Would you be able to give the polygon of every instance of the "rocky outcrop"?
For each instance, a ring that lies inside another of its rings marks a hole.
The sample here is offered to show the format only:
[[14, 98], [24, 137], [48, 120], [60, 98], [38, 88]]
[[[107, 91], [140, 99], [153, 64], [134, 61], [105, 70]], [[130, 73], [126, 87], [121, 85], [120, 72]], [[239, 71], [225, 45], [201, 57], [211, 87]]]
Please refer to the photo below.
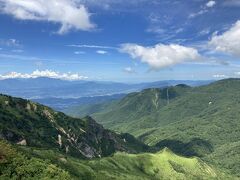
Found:
[[57, 149], [63, 153], [66, 153], [70, 155], [85, 158], [93, 158], [107, 156], [112, 154], [117, 151], [124, 151], [133, 153], [143, 149], [144, 145], [139, 143], [134, 144], [136, 141], [128, 143], [129, 139], [104, 128], [93, 119], [90, 116], [82, 119], [73, 118], [44, 106], [23, 99], [0, 95], [0, 138], [21, 145], [31, 146], [40, 148]]
[[26, 139], [24, 139], [20, 141], [16, 144], [20, 145], [25, 146], [27, 145]]

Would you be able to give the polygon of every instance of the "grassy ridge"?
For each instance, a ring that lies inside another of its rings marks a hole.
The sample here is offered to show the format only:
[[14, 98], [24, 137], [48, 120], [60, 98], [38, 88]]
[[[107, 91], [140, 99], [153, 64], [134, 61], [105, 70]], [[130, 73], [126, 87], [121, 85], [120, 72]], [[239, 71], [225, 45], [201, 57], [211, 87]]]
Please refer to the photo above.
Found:
[[131, 154], [123, 153], [119, 152], [110, 157], [100, 158], [102, 159], [86, 160], [79, 160], [79, 159], [57, 153], [51, 150], [34, 149], [30, 149], [22, 146], [19, 150], [26, 153], [30, 156], [35, 156], [39, 158], [51, 160], [55, 164], [56, 164], [63, 169], [69, 172], [73, 179], [80, 179], [87, 180], [102, 179], [106, 180], [115, 179], [122, 180], [129, 179], [133, 180], [162, 179], [227, 179], [234, 179], [234, 177], [226, 174], [221, 171], [210, 166], [205, 163], [200, 159], [195, 157], [189, 158], [184, 157], [176, 155], [168, 149], [164, 149], [154, 154], [153, 153]]

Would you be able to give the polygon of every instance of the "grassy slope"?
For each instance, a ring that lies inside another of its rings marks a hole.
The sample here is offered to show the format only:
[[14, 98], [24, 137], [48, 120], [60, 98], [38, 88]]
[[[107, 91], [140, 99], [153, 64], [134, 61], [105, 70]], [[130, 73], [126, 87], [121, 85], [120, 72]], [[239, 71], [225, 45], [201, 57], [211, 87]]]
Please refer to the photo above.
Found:
[[107, 180], [114, 179], [123, 180], [128, 179], [135, 180], [160, 179], [227, 179], [234, 179], [234, 177], [226, 174], [208, 165], [198, 158], [194, 157], [190, 158], [179, 156], [166, 149], [154, 154], [150, 153], [137, 154], [117, 153], [110, 157], [92, 160], [81, 160], [60, 154], [50, 150], [31, 149], [24, 147], [19, 148], [24, 152], [31, 156], [36, 156], [36, 157], [50, 160], [66, 171], [68, 171], [73, 179], [82, 179], [86, 180], [97, 179], [102, 179]]
[[[217, 177], [216, 173], [208, 166], [200, 160], [196, 158], [186, 158], [180, 157], [166, 150], [155, 154], [143, 154], [135, 155], [120, 153], [115, 154], [113, 157], [102, 159], [102, 160], [86, 162], [85, 166], [91, 167], [95, 172], [95, 177], [102, 178], [111, 179], [115, 178], [122, 179], [166, 179], [170, 177], [173, 179], [192, 179], [198, 177], [202, 177], [207, 179]], [[108, 169], [111, 169], [111, 172], [109, 173]]]
[[[239, 138], [240, 132], [239, 117], [240, 111], [237, 105], [232, 105], [231, 107], [233, 111], [229, 111], [227, 107], [222, 109], [209, 108], [209, 111], [204, 113], [204, 115], [200, 115], [197, 117], [189, 118], [189, 120], [180, 121], [157, 129], [155, 131], [151, 131], [151, 133], [146, 133], [140, 136], [141, 139], [150, 145], [159, 145], [159, 147], [163, 147], [168, 146], [177, 153], [188, 154], [187, 150], [186, 145], [190, 142], [194, 143], [194, 138], [198, 138], [208, 143], [204, 148], [202, 153], [200, 147], [193, 147], [191, 151], [193, 151], [207, 160], [215, 163], [221, 167], [224, 167], [234, 173], [239, 175], [240, 163], [237, 159], [240, 159], [240, 143]], [[179, 141], [183, 144], [180, 146], [177, 145], [176, 141]], [[206, 154], [206, 149], [211, 152]], [[216, 113], [211, 113], [214, 111]]]
[[[145, 129], [154, 127], [157, 125], [161, 124], [163, 125], [169, 123], [164, 119], [156, 120], [158, 115], [156, 113], [167, 105], [167, 89], [147, 89], [139, 93], [132, 93], [127, 96], [120, 101], [115, 103], [108, 106], [104, 105], [106, 107], [104, 111], [97, 112], [91, 115], [98, 120], [97, 121], [105, 126], [105, 127], [113, 129], [117, 131], [124, 132], [130, 132], [135, 135], [139, 129]], [[191, 87], [185, 86], [177, 86], [175, 87], [168, 88], [168, 91], [170, 102], [182, 95], [186, 93]], [[171, 122], [174, 120], [170, 119], [167, 121]]]
[[[213, 162], [220, 167], [227, 169], [232, 173], [237, 174], [240, 178], [240, 162], [237, 160], [240, 159], [240, 91], [239, 93], [240, 85], [240, 80], [224, 80], [208, 86], [195, 89], [199, 93], [192, 93], [179, 99], [175, 102], [172, 103], [170, 107], [166, 107], [166, 111], [170, 111], [170, 108], [177, 109], [174, 113], [177, 117], [179, 113], [185, 114], [185, 118], [180, 121], [175, 122], [162, 127], [156, 128], [150, 132], [146, 132], [139, 136], [142, 140], [150, 145], [157, 145], [160, 147], [168, 146], [177, 153], [188, 154], [186, 147], [190, 147], [191, 151], [203, 157], [205, 160]], [[194, 138], [197, 138], [201, 140], [205, 143], [201, 150], [196, 142], [191, 148], [188, 143], [194, 143]], [[192, 116], [187, 116], [187, 113], [195, 112]], [[213, 104], [208, 104], [210, 100]], [[176, 143], [176, 141], [180, 141], [182, 143]]]
[[[229, 79], [213, 83], [209, 85], [190, 89], [170, 100], [170, 104], [166, 106], [166, 100], [160, 98], [158, 102], [163, 104], [156, 109], [150, 108], [155, 95], [146, 91], [141, 93], [125, 97], [128, 99], [124, 99], [118, 104], [123, 106], [109, 108], [103, 112], [94, 115], [98, 121], [113, 129], [121, 131], [126, 131], [132, 133], [149, 145], [156, 145], [161, 148], [167, 146], [176, 152], [186, 155], [197, 155], [202, 157], [206, 160], [214, 163], [220, 167], [224, 167], [231, 172], [240, 176], [240, 148], [239, 144], [240, 134], [240, 79]], [[124, 114], [126, 117], [124, 120]]]

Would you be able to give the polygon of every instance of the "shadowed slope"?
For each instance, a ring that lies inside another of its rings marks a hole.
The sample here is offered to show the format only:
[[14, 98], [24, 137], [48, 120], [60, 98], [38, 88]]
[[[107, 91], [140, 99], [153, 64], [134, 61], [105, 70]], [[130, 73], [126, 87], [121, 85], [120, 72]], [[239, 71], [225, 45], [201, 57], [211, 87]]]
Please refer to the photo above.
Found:
[[105, 129], [94, 121], [91, 117], [86, 117], [82, 119], [73, 118], [59, 112], [54, 111], [48, 107], [18, 98], [0, 95], [0, 138], [5, 139], [11, 142], [35, 147], [55, 149], [78, 157], [89, 158], [105, 156], [110, 155], [116, 151], [123, 151], [135, 153], [137, 152], [146, 150], [148, 147], [136, 140], [129, 143], [128, 138], [124, 136]]

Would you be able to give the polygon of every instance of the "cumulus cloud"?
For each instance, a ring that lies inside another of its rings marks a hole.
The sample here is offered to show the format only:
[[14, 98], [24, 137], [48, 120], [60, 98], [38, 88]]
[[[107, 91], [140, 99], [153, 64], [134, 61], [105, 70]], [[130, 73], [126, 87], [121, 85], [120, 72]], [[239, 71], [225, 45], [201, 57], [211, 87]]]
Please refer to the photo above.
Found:
[[47, 21], [61, 24], [61, 26], [57, 33], [63, 34], [67, 32], [72, 29], [80, 30], [84, 30], [86, 31], [94, 28], [94, 24], [90, 20], [90, 14], [84, 5], [80, 4], [78, 0], [48, 0], [47, 2], [44, 0], [0, 0], [1, 5], [0, 5], [2, 13], [11, 15], [15, 18], [21, 20], [43, 21]]
[[129, 74], [131, 74], [136, 73], [134, 69], [130, 67], [126, 67], [122, 70], [125, 72]]
[[96, 53], [101, 54], [103, 55], [109, 53], [107, 51], [101, 50], [97, 50]]
[[146, 47], [135, 44], [123, 44], [121, 50], [121, 52], [128, 53], [131, 57], [135, 59], [139, 59], [141, 62], [146, 63], [152, 68], [157, 70], [166, 67], [170, 66], [187, 61], [194, 61], [198, 60], [201, 56], [200, 55], [196, 49], [179, 45], [175, 44], [166, 45], [162, 44], [158, 44], [152, 47]]
[[209, 43], [210, 47], [214, 48], [217, 51], [240, 57], [240, 21], [237, 21], [229, 30], [219, 35], [218, 34], [214, 34]]
[[216, 2], [211, 0], [212, 1], [207, 2], [206, 5], [206, 6], [210, 8], [211, 7], [215, 6], [216, 4]]
[[24, 73], [12, 72], [6, 74], [0, 75], [0, 79], [7, 79], [22, 78], [26, 79], [31, 78], [45, 77], [57, 79], [68, 80], [74, 81], [75, 80], [83, 80], [88, 78], [88, 77], [80, 75], [77, 73], [61, 73], [50, 70], [46, 70], [42, 71], [38, 70], [36, 70], [29, 74], [28, 73]]

